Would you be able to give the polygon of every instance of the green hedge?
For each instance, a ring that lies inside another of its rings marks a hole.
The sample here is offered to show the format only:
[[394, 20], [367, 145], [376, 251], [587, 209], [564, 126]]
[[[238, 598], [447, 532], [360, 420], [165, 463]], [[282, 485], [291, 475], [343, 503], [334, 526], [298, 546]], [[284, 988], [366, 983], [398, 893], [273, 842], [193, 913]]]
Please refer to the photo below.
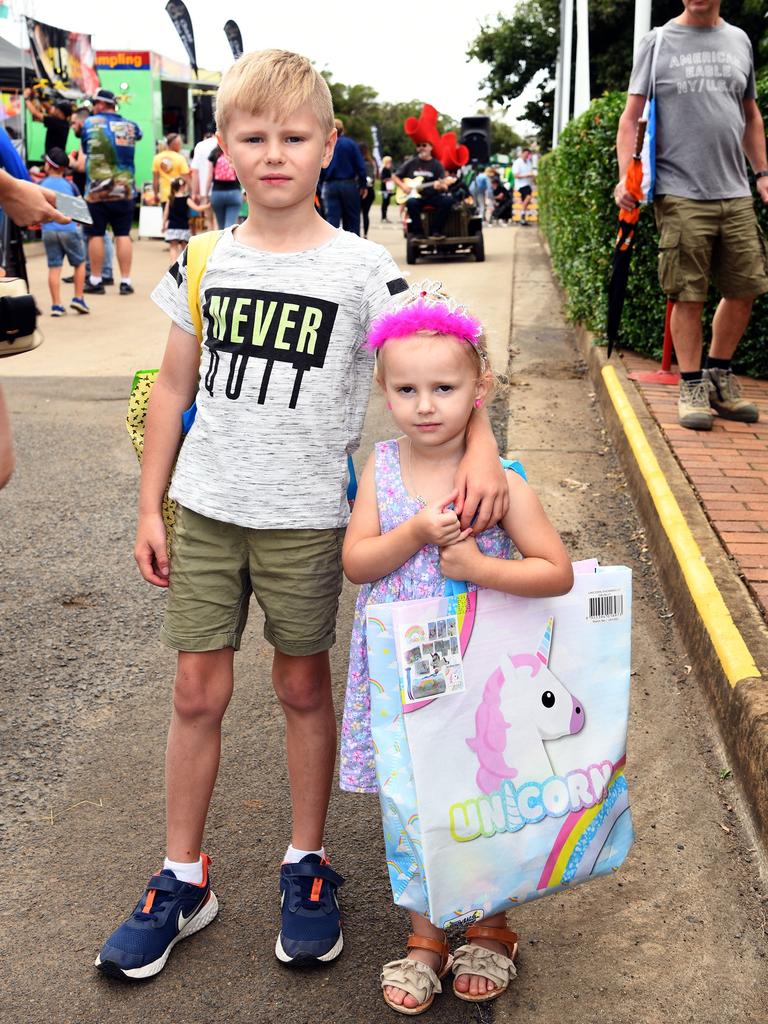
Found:
[[[604, 333], [607, 309], [607, 290], [618, 212], [612, 197], [617, 175], [615, 144], [618, 121], [625, 102], [625, 93], [609, 93], [593, 101], [588, 110], [568, 125], [559, 138], [557, 150], [541, 158], [538, 177], [540, 223], [551, 248], [554, 269], [568, 296], [567, 313], [574, 320], [583, 321], [599, 338]], [[651, 209], [643, 209], [639, 223], [622, 321], [621, 345], [660, 360], [666, 302], [657, 280], [657, 233]], [[756, 377], [768, 377], [768, 295], [756, 301], [750, 323], [737, 354], [737, 369]], [[758, 102], [768, 123], [768, 74], [758, 82]], [[711, 322], [717, 299], [713, 290], [708, 303], [705, 332]], [[761, 207], [758, 215], [764, 231], [768, 234], [768, 209]]]

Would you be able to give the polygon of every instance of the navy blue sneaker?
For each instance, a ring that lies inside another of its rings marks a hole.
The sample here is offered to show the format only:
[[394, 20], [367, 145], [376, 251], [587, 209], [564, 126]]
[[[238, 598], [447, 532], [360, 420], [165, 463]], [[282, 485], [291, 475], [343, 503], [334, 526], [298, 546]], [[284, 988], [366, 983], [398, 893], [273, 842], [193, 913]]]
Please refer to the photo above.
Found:
[[152, 977], [162, 970], [175, 944], [211, 923], [218, 911], [218, 902], [211, 888], [208, 873], [209, 858], [203, 853], [203, 881], [201, 885], [189, 884], [178, 880], [171, 870], [163, 870], [151, 878], [146, 890], [130, 917], [113, 932], [95, 960], [95, 966], [106, 975], [133, 980], [142, 980]]
[[297, 863], [284, 863], [281, 868], [280, 882], [282, 927], [275, 948], [276, 957], [286, 966], [306, 966], [316, 963], [330, 963], [341, 954], [343, 946], [339, 908], [336, 891], [345, 880], [330, 868], [327, 862], [314, 854], [309, 854]]

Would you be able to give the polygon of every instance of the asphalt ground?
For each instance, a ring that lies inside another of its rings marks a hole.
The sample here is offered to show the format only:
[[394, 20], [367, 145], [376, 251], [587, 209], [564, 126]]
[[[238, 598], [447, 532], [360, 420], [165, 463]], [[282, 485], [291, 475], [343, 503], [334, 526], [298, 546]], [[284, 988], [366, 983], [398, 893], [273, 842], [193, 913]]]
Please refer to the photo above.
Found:
[[[376, 798], [334, 792], [326, 837], [335, 867], [349, 879], [341, 892], [346, 943], [343, 957], [329, 970], [286, 973], [272, 953], [278, 922], [277, 875], [289, 828], [281, 714], [269, 684], [269, 653], [255, 608], [237, 665], [237, 686], [225, 723], [223, 758], [205, 842], [222, 911], [211, 926], [176, 949], [164, 972], [149, 984], [126, 985], [103, 978], [91, 966], [101, 942], [133, 905], [163, 855], [163, 760], [174, 658], [157, 640], [164, 595], [142, 583], [131, 557], [138, 472], [123, 424], [132, 371], [157, 364], [167, 326], [146, 297], [167, 259], [161, 243], [142, 242], [136, 247], [135, 297], [93, 297], [93, 317], [44, 322], [47, 340], [38, 352], [0, 364], [17, 440], [18, 471], [0, 498], [2, 730], [4, 895], [0, 916], [0, 1019], [45, 1024], [248, 1022], [364, 1022], [395, 1019], [379, 999], [378, 970], [404, 950], [405, 922], [390, 900]], [[430, 263], [411, 273], [440, 279], [487, 319], [497, 368], [511, 355], [511, 387], [493, 412], [509, 453], [519, 457], [574, 558], [598, 555], [604, 564], [627, 563], [634, 572], [633, 687], [627, 774], [638, 839], [620, 873], [520, 908], [509, 920], [521, 936], [520, 974], [507, 995], [483, 1011], [444, 994], [428, 1014], [432, 1022], [471, 1021], [741, 1024], [766, 1020], [766, 893], [762, 858], [702, 691], [661, 592], [648, 546], [610, 443], [534, 228], [487, 231], [487, 262]], [[343, 696], [354, 587], [345, 587], [333, 664], [338, 709]], [[378, 396], [369, 411], [360, 465], [374, 441], [392, 434]], [[29, 266], [38, 300], [45, 299], [44, 258], [32, 249]], [[373, 229], [403, 264], [404, 242], [395, 229]]]

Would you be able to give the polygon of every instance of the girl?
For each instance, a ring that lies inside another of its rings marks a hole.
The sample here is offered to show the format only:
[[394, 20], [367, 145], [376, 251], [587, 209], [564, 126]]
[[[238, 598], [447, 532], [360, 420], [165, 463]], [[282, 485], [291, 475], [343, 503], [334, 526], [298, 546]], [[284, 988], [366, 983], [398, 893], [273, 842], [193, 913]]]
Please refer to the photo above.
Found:
[[189, 223], [190, 211], [201, 212], [209, 207], [208, 203], [197, 203], [189, 196], [187, 180], [183, 177], [177, 177], [172, 180], [170, 187], [170, 193], [164, 209], [163, 231], [170, 248], [170, 260], [171, 266], [176, 262], [190, 238], [190, 227]]
[[[366, 604], [441, 595], [446, 578], [467, 581], [471, 588], [484, 587], [524, 596], [551, 596], [567, 593], [574, 579], [568, 554], [533, 492], [521, 476], [508, 471], [509, 508], [500, 525], [473, 537], [471, 528], [463, 531], [452, 505], [458, 495], [453, 486], [454, 473], [464, 453], [466, 428], [473, 409], [483, 406], [494, 384], [480, 323], [440, 290], [439, 283], [425, 282], [410, 290], [401, 307], [376, 321], [368, 339], [377, 356], [377, 378], [386, 395], [393, 419], [404, 436], [377, 444], [363, 472], [343, 548], [343, 568], [351, 582], [362, 584], [356, 607], [342, 736], [341, 787], [349, 791], [376, 792], [365, 631]], [[467, 929], [467, 942], [451, 958], [444, 932], [413, 911], [407, 957], [385, 965], [381, 977], [385, 1002], [395, 1011], [413, 1016], [427, 1009], [441, 988], [440, 979], [453, 969], [455, 994], [463, 1000], [481, 1002], [500, 996], [513, 976], [518, 937], [507, 929], [503, 912]], [[522, 557], [511, 559], [514, 547]]]
[[212, 166], [208, 194], [215, 216], [218, 228], [222, 230], [237, 224], [243, 201], [243, 192], [234, 167], [228, 156], [218, 144], [211, 152], [208, 158]]
[[382, 164], [380, 172], [381, 188], [381, 218], [382, 222], [387, 222], [387, 213], [390, 201], [394, 191], [394, 182], [392, 181], [393, 169], [393, 161], [391, 156], [387, 155], [382, 158]]

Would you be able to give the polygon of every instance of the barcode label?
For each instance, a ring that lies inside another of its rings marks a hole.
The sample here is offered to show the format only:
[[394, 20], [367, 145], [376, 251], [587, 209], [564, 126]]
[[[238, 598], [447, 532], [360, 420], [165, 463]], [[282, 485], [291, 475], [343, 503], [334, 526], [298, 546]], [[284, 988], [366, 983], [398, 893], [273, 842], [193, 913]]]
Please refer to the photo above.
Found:
[[624, 596], [622, 591], [608, 591], [604, 592], [588, 594], [588, 620], [596, 622], [622, 618], [624, 614]]

